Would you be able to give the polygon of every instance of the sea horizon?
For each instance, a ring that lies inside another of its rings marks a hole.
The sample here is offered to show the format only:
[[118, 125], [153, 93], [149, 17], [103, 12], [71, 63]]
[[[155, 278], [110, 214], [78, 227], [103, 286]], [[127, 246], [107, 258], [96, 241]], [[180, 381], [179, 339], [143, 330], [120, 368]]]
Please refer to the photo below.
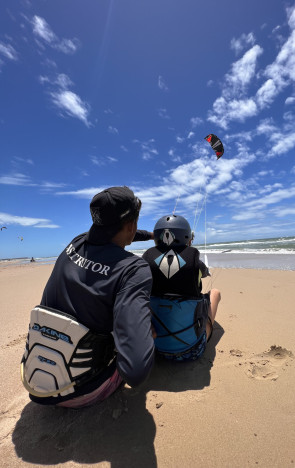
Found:
[[[287, 270], [295, 270], [295, 236], [284, 237], [255, 239], [217, 242], [205, 244], [194, 244], [193, 247], [197, 248], [200, 252], [200, 257], [204, 262], [204, 256], [207, 256], [210, 268], [243, 268], [264, 269]], [[0, 264], [2, 267], [23, 265], [31, 263], [42, 264], [54, 264], [58, 256], [45, 256], [43, 257], [24, 257], [6, 258], [0, 259]], [[141, 257], [146, 249], [133, 249], [129, 249], [129, 251]]]

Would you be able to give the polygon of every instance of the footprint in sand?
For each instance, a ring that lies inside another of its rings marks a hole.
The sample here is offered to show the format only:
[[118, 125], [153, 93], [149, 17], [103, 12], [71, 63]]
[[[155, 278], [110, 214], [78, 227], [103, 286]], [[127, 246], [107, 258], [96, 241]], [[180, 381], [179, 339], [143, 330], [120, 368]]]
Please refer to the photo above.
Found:
[[246, 362], [247, 368], [246, 373], [249, 378], [254, 378], [258, 380], [277, 380], [279, 376], [278, 372], [278, 368], [283, 368], [284, 365], [287, 365], [287, 362], [293, 358], [292, 352], [280, 346], [273, 345], [269, 350], [259, 355], [254, 356], [254, 357]]

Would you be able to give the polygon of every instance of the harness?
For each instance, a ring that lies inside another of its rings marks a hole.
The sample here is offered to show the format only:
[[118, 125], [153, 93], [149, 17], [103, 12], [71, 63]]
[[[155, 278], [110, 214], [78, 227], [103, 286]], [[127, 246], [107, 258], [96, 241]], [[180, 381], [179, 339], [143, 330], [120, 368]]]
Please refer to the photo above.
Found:
[[190, 350], [206, 342], [206, 325], [208, 317], [208, 307], [210, 302], [209, 295], [205, 294], [200, 298], [187, 298], [177, 295], [168, 294], [161, 297], [151, 297], [150, 302], [152, 313], [152, 320], [157, 336], [155, 340], [155, 346], [159, 354], [168, 357], [174, 357], [178, 358], [184, 355]]
[[115, 357], [114, 339], [112, 333], [105, 335], [90, 331], [87, 327], [77, 321], [75, 317], [52, 308], [38, 305], [31, 312], [29, 330], [24, 353], [21, 364], [21, 378], [24, 386], [30, 394], [39, 397], [65, 396], [75, 392], [75, 387], [79, 387], [92, 379], [105, 370]]

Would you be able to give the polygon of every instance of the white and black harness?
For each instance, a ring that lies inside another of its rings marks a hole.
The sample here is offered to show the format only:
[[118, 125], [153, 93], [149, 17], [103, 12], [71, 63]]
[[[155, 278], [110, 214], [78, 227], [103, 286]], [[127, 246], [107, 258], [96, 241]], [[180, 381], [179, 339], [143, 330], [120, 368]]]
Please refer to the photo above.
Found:
[[90, 331], [87, 327], [78, 322], [75, 317], [52, 308], [38, 305], [31, 312], [29, 330], [25, 350], [21, 364], [21, 378], [24, 385], [30, 394], [39, 397], [65, 396], [75, 392], [75, 388], [84, 384], [100, 374], [113, 361], [115, 354], [114, 339], [111, 333], [105, 335]]

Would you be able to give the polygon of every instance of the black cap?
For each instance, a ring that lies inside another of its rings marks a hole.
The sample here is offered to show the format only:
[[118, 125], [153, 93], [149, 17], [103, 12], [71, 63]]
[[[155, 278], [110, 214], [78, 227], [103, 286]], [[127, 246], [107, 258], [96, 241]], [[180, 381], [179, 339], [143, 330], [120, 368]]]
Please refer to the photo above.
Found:
[[124, 186], [125, 187], [112, 187], [104, 190], [94, 196], [90, 204], [90, 210], [93, 222], [93, 224], [87, 235], [87, 241], [98, 244], [109, 242], [111, 237], [116, 234], [120, 228], [123, 220], [133, 214], [135, 219], [138, 216], [141, 204], [140, 201], [128, 187]]

